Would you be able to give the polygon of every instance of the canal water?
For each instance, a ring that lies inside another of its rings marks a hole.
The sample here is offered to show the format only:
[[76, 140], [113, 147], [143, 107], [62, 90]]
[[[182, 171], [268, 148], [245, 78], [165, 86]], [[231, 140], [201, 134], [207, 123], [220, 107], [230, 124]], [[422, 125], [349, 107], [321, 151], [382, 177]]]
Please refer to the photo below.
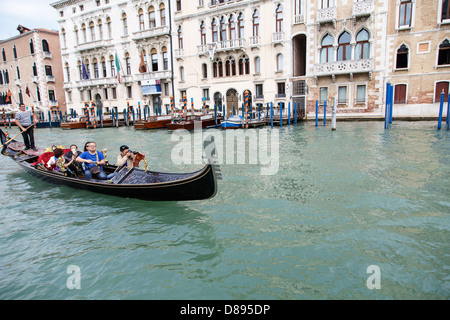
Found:
[[[329, 125], [316, 127], [310, 122], [276, 128], [271, 136], [278, 138], [278, 166], [275, 174], [261, 174], [261, 164], [223, 162], [221, 168], [223, 179], [218, 182], [218, 194], [210, 200], [186, 202], [150, 202], [103, 195], [49, 184], [26, 174], [9, 158], [0, 156], [0, 299], [337, 299], [450, 299], [450, 217], [450, 133], [444, 130], [437, 131], [435, 122], [394, 122], [391, 129], [385, 131], [383, 122], [341, 122], [333, 132]], [[87, 140], [96, 141], [99, 149], [108, 148], [108, 159], [113, 163], [121, 144], [125, 144], [148, 155], [151, 170], [185, 172], [197, 170], [202, 164], [178, 164], [172, 153], [181, 143], [166, 131], [136, 131], [131, 127], [88, 130], [36, 129], [35, 134], [38, 147], [76, 143], [81, 148]], [[259, 139], [269, 129], [248, 129], [257, 132]], [[14, 126], [10, 131], [12, 135], [18, 132]]]

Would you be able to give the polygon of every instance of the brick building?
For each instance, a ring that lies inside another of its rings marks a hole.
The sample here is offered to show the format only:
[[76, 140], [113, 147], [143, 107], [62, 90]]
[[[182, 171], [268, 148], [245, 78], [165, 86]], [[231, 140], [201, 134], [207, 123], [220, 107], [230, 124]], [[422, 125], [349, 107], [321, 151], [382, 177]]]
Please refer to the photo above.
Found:
[[6, 40], [0, 40], [0, 49], [1, 53], [0, 62], [0, 94], [4, 97], [9, 91], [11, 94], [10, 103], [5, 104], [5, 99], [2, 99], [0, 108], [13, 112], [18, 110], [18, 105], [21, 101], [29, 108], [32, 104], [37, 111], [42, 111], [47, 116], [49, 108], [58, 106], [63, 113], [65, 112], [65, 93], [63, 89], [63, 78], [60, 48], [59, 33], [54, 31], [43, 29], [35, 29], [31, 30], [20, 25], [17, 27], [19, 34]]

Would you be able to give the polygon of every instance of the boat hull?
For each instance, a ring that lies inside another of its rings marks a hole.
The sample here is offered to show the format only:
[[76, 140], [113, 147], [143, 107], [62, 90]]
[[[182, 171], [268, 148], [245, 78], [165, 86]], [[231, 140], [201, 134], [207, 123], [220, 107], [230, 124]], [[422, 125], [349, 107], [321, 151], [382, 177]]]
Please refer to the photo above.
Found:
[[[3, 147], [1, 151], [3, 155], [8, 156], [14, 161], [27, 173], [37, 178], [50, 183], [58, 185], [71, 187], [79, 190], [83, 190], [115, 196], [145, 200], [156, 201], [175, 201], [204, 200], [214, 197], [217, 191], [217, 178], [216, 173], [218, 166], [212, 163], [210, 159], [206, 165], [200, 170], [190, 173], [166, 173], [150, 171], [145, 171], [138, 168], [134, 168], [130, 170], [123, 168], [111, 181], [70, 177], [60, 173], [37, 168], [33, 165], [38, 159], [38, 157], [43, 151], [22, 150], [23, 143], [13, 140]], [[104, 166], [104, 170], [107, 174], [112, 172], [118, 167], [114, 166]], [[6, 136], [0, 128], [1, 140], [3, 145], [6, 141]]]

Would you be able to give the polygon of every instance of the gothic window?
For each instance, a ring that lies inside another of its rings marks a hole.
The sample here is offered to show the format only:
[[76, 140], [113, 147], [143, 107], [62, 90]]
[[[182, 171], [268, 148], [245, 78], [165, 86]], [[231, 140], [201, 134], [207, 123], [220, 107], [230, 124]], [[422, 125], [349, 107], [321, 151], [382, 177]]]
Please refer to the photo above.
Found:
[[322, 40], [321, 44], [320, 59], [320, 63], [325, 63], [334, 62], [334, 54], [333, 41], [334, 43], [333, 37], [329, 34], [327, 34]]

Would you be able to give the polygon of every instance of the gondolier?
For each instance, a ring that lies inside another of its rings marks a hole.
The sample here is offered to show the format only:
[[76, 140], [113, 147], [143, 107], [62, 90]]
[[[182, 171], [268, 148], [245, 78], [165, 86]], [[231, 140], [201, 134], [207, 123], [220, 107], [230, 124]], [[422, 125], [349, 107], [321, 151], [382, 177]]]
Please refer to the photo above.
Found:
[[17, 126], [21, 129], [24, 143], [25, 145], [25, 150], [29, 150], [38, 151], [35, 147], [34, 136], [34, 126], [30, 126], [38, 122], [36, 115], [30, 110], [26, 110], [25, 104], [20, 103], [19, 107], [19, 111], [15, 114], [15, 122]]

